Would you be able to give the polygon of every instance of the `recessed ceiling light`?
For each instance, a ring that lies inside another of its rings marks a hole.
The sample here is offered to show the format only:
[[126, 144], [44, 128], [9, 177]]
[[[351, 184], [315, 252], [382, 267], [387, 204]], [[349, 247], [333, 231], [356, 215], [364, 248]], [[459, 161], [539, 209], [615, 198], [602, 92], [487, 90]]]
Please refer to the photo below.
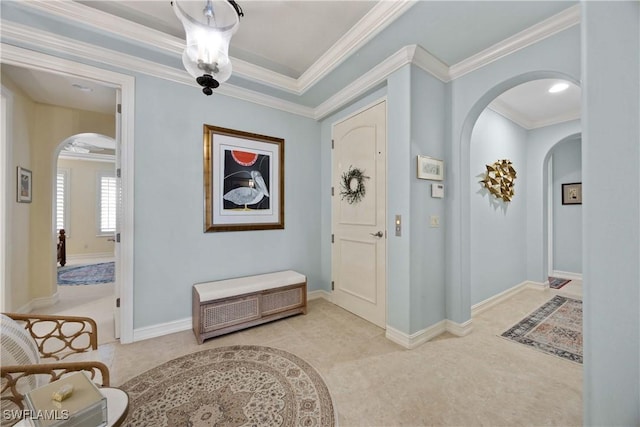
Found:
[[569, 87], [569, 84], [567, 83], [556, 83], [547, 91], [550, 93], [556, 93], [561, 92], [565, 90]]
[[92, 92], [93, 90], [92, 88], [75, 83], [71, 85], [74, 88], [84, 92]]

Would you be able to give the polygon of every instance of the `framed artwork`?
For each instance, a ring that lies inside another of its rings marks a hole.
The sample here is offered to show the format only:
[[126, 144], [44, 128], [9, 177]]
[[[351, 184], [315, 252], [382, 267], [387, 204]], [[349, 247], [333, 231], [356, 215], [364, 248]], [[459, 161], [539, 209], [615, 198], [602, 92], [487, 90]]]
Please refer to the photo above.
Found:
[[284, 229], [284, 139], [213, 126], [205, 124], [203, 133], [204, 153], [204, 231], [209, 232]]
[[17, 202], [24, 203], [32, 203], [32, 171], [21, 167], [17, 167]]
[[428, 156], [418, 155], [417, 158], [417, 177], [420, 179], [433, 180], [442, 181], [444, 177], [444, 162], [441, 160], [433, 158]]
[[562, 204], [565, 205], [582, 204], [582, 183], [568, 183], [566, 184], [562, 184]]

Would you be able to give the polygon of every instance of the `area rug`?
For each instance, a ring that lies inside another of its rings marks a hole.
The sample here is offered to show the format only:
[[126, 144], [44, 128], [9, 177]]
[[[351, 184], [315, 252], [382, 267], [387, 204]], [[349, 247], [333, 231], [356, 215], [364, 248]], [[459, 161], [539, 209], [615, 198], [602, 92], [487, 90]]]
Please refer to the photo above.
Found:
[[334, 426], [336, 422], [333, 403], [327, 387], [317, 371], [302, 359], [285, 351], [269, 347], [240, 345], [206, 350], [181, 357], [158, 366], [128, 381], [120, 387], [128, 393], [130, 400], [129, 413], [124, 426], [188, 426], [192, 427], [207, 426]]
[[582, 348], [583, 344], [582, 327], [582, 301], [557, 295], [517, 324], [505, 332], [501, 336], [547, 353], [582, 364], [583, 356]]
[[114, 274], [115, 266], [114, 262], [71, 266], [63, 267], [59, 267], [57, 272], [58, 280], [58, 285], [84, 285], [108, 283], [114, 282]]
[[549, 283], [549, 287], [553, 289], [559, 289], [567, 284], [572, 280], [561, 278], [549, 277], [548, 279]]

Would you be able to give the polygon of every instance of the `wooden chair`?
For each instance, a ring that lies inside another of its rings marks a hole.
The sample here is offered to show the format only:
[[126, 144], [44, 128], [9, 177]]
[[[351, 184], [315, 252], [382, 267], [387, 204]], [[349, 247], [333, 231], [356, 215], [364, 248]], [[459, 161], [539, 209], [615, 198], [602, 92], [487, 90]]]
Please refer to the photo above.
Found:
[[[87, 353], [98, 348], [97, 327], [94, 320], [87, 317], [7, 313], [3, 313], [2, 322], [2, 339], [3, 363], [1, 367], [1, 387], [0, 400], [3, 409], [25, 409], [23, 399], [25, 393], [34, 386], [40, 386], [58, 379], [68, 373], [84, 370], [98, 386], [109, 387], [109, 371], [107, 366], [101, 362], [92, 360], [71, 361], [82, 353]], [[5, 360], [13, 360], [4, 353], [16, 347], [32, 344], [36, 346], [31, 348], [39, 353], [39, 360], [35, 363], [24, 363], [5, 366]], [[18, 327], [23, 325], [26, 332], [18, 330], [20, 344], [12, 335], [11, 330], [21, 329]], [[25, 343], [30, 338], [33, 342]]]

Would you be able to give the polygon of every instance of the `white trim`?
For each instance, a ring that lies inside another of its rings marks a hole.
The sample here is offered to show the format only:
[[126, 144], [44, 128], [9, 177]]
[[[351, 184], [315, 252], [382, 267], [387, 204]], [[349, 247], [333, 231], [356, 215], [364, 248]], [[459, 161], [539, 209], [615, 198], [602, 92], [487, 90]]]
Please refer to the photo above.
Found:
[[449, 82], [451, 79], [449, 72], [449, 67], [443, 62], [421, 47], [417, 46], [412, 59], [412, 63], [423, 70], [431, 74], [443, 82]]
[[552, 274], [551, 278], [552, 277], [567, 279], [574, 280], [582, 280], [584, 276], [580, 273], [567, 272], [563, 271], [553, 270], [551, 274]]
[[12, 151], [13, 135], [12, 137], [13, 93], [3, 85], [0, 87], [2, 102], [0, 124], [1, 131], [0, 142], [0, 188], [0, 233], [3, 237], [0, 243], [0, 268], [3, 270], [0, 273], [0, 311], [4, 312], [12, 311], [11, 301], [12, 297], [11, 286], [11, 276], [10, 272], [11, 266], [10, 258], [8, 248], [12, 247], [11, 240], [11, 235], [7, 233], [8, 228], [7, 225], [10, 217], [12, 217], [9, 211], [9, 195], [12, 194], [11, 182], [10, 175], [13, 171]]
[[311, 66], [301, 75], [297, 82], [298, 94], [303, 94], [354, 53], [413, 6], [417, 2], [413, 0], [397, 0], [395, 1], [380, 1], [350, 30], [333, 45]]
[[451, 66], [449, 70], [450, 78], [453, 80], [487, 65], [497, 60], [520, 50], [576, 25], [580, 24], [581, 16], [581, 5], [578, 4], [570, 7], [553, 16], [522, 31], [506, 39], [501, 41], [486, 49]]
[[499, 114], [523, 128], [527, 130], [531, 130], [565, 122], [575, 120], [579, 120], [581, 116], [580, 110], [573, 111], [562, 115], [558, 115], [548, 120], [536, 121], [531, 121], [509, 106], [497, 97], [488, 107], [495, 112]]
[[468, 319], [468, 320], [462, 323], [458, 323], [447, 319], [445, 322], [446, 331], [458, 337], [463, 337], [468, 335], [472, 332], [473, 328], [472, 323], [472, 319]]
[[[112, 50], [89, 44], [2, 19], [1, 24], [3, 35], [7, 39], [27, 43], [31, 45], [50, 49], [111, 66], [118, 67], [128, 71], [136, 72], [194, 87], [200, 89], [200, 88], [186, 71], [138, 58]], [[236, 86], [227, 83], [216, 89], [216, 94], [228, 96], [236, 98], [310, 118], [314, 118], [314, 110], [309, 107]], [[3, 59], [6, 48], [21, 49], [10, 45], [2, 43]]]
[[431, 326], [409, 335], [388, 325], [386, 327], [385, 337], [390, 340], [408, 349], [413, 349], [426, 342], [438, 336], [447, 331], [446, 326], [446, 320], [442, 320]]
[[316, 290], [312, 291], [308, 291], [307, 296], [307, 301], [309, 301], [317, 299], [323, 299], [329, 302], [333, 302], [332, 294], [331, 293], [324, 290]]
[[73, 152], [62, 150], [59, 155], [59, 159], [72, 160], [90, 161], [103, 162], [108, 162], [115, 163], [115, 155], [106, 154], [90, 153], [81, 153]]
[[166, 335], [174, 333], [192, 330], [192, 317], [182, 319], [144, 327], [133, 329], [133, 342], [135, 342]]
[[[78, 76], [87, 79], [93, 80], [112, 87], [120, 88], [122, 95], [122, 169], [122, 193], [123, 213], [121, 233], [120, 259], [115, 261], [119, 263], [121, 273], [123, 293], [121, 303], [121, 320], [122, 330], [121, 343], [133, 342], [133, 287], [134, 225], [134, 128], [135, 77], [102, 69], [57, 57], [9, 45], [2, 43], [2, 62], [26, 68], [36, 68], [42, 71]], [[54, 154], [52, 169], [55, 173], [58, 152]], [[52, 259], [52, 268], [55, 272], [55, 266]], [[5, 29], [3, 25], [3, 36]]]
[[53, 306], [55, 304], [59, 301], [59, 296], [58, 291], [51, 296], [49, 297], [35, 298], [33, 299], [23, 306], [13, 311], [17, 313], [26, 314], [31, 312], [35, 309]]
[[501, 303], [510, 298], [524, 289], [527, 288], [539, 290], [543, 290], [549, 286], [542, 283], [531, 281], [523, 281], [523, 282], [511, 288], [505, 290], [485, 300], [473, 305], [471, 308], [471, 314], [472, 318], [495, 306], [496, 305]]
[[358, 97], [368, 90], [381, 83], [392, 73], [405, 65], [411, 63], [417, 49], [422, 49], [415, 45], [410, 45], [402, 48], [359, 78], [348, 85], [342, 90], [329, 98], [315, 109], [315, 119], [320, 120]]

